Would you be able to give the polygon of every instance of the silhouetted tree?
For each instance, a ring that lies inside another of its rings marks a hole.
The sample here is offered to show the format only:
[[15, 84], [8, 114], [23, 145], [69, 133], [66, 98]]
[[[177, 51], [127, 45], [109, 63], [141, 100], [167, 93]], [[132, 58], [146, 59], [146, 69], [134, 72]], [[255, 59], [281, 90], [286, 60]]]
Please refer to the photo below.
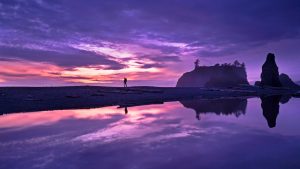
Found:
[[241, 64], [237, 61], [239, 60], [235, 60], [233, 64], [233, 65], [237, 67], [241, 66]]

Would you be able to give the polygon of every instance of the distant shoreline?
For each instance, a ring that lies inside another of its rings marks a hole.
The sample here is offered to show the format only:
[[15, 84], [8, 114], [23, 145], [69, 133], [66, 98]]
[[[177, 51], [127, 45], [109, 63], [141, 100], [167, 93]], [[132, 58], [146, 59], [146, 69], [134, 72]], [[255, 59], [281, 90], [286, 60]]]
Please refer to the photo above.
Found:
[[280, 89], [268, 88], [270, 89], [264, 89], [252, 86], [244, 86], [233, 88], [221, 89], [223, 88], [203, 88], [181, 87], [162, 87], [142, 86], [130, 87], [126, 88], [120, 87], [81, 86], [61, 86], [59, 87], [0, 87], [0, 114], [41, 111], [52, 110], [79, 109], [94, 108], [112, 106], [129, 107], [150, 104], [161, 104], [165, 102], [185, 100], [194, 98], [213, 99], [239, 97], [256, 97], [272, 95], [289, 95], [298, 97], [299, 95], [296, 90]]

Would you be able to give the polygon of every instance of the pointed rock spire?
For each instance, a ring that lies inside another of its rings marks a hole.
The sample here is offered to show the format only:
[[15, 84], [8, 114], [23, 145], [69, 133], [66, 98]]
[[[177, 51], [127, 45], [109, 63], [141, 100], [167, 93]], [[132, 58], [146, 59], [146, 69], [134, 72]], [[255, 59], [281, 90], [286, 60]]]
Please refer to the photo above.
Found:
[[271, 53], [269, 53], [265, 62], [262, 67], [261, 80], [261, 85], [264, 86], [281, 87], [282, 85], [279, 78], [279, 74], [278, 67], [275, 60], [275, 55]]

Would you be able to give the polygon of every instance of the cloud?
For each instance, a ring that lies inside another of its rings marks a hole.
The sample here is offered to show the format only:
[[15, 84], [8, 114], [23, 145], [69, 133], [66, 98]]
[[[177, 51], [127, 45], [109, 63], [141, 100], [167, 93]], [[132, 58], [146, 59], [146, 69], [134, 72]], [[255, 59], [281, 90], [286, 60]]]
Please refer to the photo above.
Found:
[[161, 62], [180, 62], [181, 60], [179, 56], [159, 56], [157, 57], [152, 57], [151, 60]]
[[[242, 52], [252, 50], [271, 43], [283, 41], [287, 39], [295, 42], [300, 39], [300, 1], [296, 0], [263, 0], [254, 2], [250, 0], [204, 0], [200, 1], [192, 0], [179, 1], [161, 0], [157, 1], [143, 0], [126, 0], [122, 1], [116, 0], [91, 0], [87, 2], [76, 0], [53, 0], [49, 1], [39, 0], [22, 1], [18, 0], [2, 0], [0, 4], [0, 58], [5, 59], [18, 59], [36, 62], [52, 64], [61, 67], [63, 71], [69, 71], [88, 69], [88, 73], [103, 70], [106, 76], [115, 77], [115, 74], [124, 74], [135, 71], [147, 73], [148, 69], [165, 70], [173, 73], [180, 70], [186, 70], [187, 60], [192, 60], [196, 57], [209, 58], [217, 57], [222, 58], [232, 56], [236, 56]], [[86, 72], [77, 71], [77, 77], [87, 76]], [[286, 54], [287, 58], [292, 56]]]
[[[148, 36], [162, 46], [167, 45], [175, 47], [183, 43], [189, 43], [198, 42], [199, 45], [204, 46], [211, 44], [222, 46], [224, 51], [231, 48], [228, 44], [252, 45], [259, 44], [286, 38], [299, 38], [300, 1], [294, 0], [283, 1], [279, 0], [270, 1], [266, 0], [255, 2], [248, 0], [237, 0], [223, 1], [219, 0], [209, 1], [196, 1], [192, 0], [184, 1], [174, 1], [171, 6], [169, 0], [161, 0], [156, 3], [152, 1], [148, 1], [126, 0], [121, 2], [116, 0], [106, 1], [99, 1], [93, 0], [88, 2], [76, 1], [76, 3], [70, 0], [62, 1], [18, 1], [13, 0], [5, 1], [2, 6], [5, 9], [2, 13], [1, 21], [9, 28], [14, 29], [39, 38], [62, 39], [60, 38], [72, 39], [74, 35], [120, 42], [130, 42], [135, 38], [148, 34]], [[158, 38], [172, 41], [172, 43], [160, 43]]]
[[101, 65], [105, 65], [109, 67], [111, 69], [120, 69], [124, 67], [125, 66], [119, 63], [108, 59], [106, 56], [97, 54], [92, 52], [70, 48], [65, 48], [65, 52], [61, 52], [45, 50], [41, 50], [25, 48], [17, 47], [10, 47], [0, 46], [0, 56], [2, 57], [6, 57], [6, 59], [17, 58], [18, 58], [31, 61], [42, 62], [47, 62], [61, 66], [71, 67], [80, 66]]
[[150, 1], [125, 0], [121, 2], [116, 0], [106, 1], [93, 0], [88, 2], [67, 0], [65, 1], [20, 1], [13, 0], [1, 2], [3, 10], [0, 20], [5, 26], [6, 29], [17, 31], [19, 35], [16, 35], [16, 41], [20, 40], [22, 34], [28, 42], [33, 37], [40, 40], [44, 39], [59, 40], [76, 41], [84, 39], [94, 40], [99, 39], [116, 43], [137, 43], [136, 39], [148, 37], [148, 44], [152, 44], [163, 47], [169, 47], [174, 50], [181, 48], [186, 44], [193, 44], [199, 47], [205, 47], [212, 45], [221, 47], [221, 51], [215, 51], [209, 49], [199, 50], [198, 54], [202, 55], [221, 56], [263, 44], [287, 38], [299, 38], [300, 22], [300, 2], [296, 0], [290, 0], [286, 1], [276, 0], [272, 1], [266, 0], [255, 2], [248, 0], [235, 0], [223, 1], [219, 0], [207, 1], [196, 1], [192, 0], [184, 1], [174, 1], [171, 6], [169, 0], [161, 0], [156, 2]]

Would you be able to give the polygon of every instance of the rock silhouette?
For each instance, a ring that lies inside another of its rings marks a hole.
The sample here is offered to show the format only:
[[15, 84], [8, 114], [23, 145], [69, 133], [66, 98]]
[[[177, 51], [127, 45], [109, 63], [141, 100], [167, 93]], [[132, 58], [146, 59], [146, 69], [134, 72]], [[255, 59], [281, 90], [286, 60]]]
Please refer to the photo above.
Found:
[[289, 102], [292, 97], [291, 95], [282, 95], [280, 101], [281, 104], [285, 104]]
[[284, 73], [280, 74], [279, 78], [281, 83], [283, 87], [294, 89], [299, 89], [300, 87], [300, 86], [293, 82], [291, 78], [286, 74], [282, 74]]
[[241, 84], [244, 84], [249, 85], [246, 72], [245, 65], [240, 63], [236, 61], [234, 64], [230, 64], [226, 63], [221, 65], [217, 64], [213, 66], [195, 66], [195, 69], [189, 72], [184, 73], [179, 79], [177, 83], [176, 87], [230, 87], [237, 86]]
[[254, 85], [257, 86], [262, 86], [261, 83], [261, 81], [255, 81]]
[[271, 53], [269, 53], [265, 62], [262, 67], [261, 80], [261, 84], [259, 85], [264, 86], [279, 87], [283, 86], [282, 85], [279, 79], [279, 74], [278, 67], [275, 60], [275, 55]]
[[281, 96], [270, 96], [268, 97], [260, 97], [261, 101], [261, 106], [263, 110], [263, 115], [266, 119], [270, 128], [274, 128], [276, 125], [276, 120], [279, 113], [279, 111], [280, 105], [279, 105], [281, 98]]

